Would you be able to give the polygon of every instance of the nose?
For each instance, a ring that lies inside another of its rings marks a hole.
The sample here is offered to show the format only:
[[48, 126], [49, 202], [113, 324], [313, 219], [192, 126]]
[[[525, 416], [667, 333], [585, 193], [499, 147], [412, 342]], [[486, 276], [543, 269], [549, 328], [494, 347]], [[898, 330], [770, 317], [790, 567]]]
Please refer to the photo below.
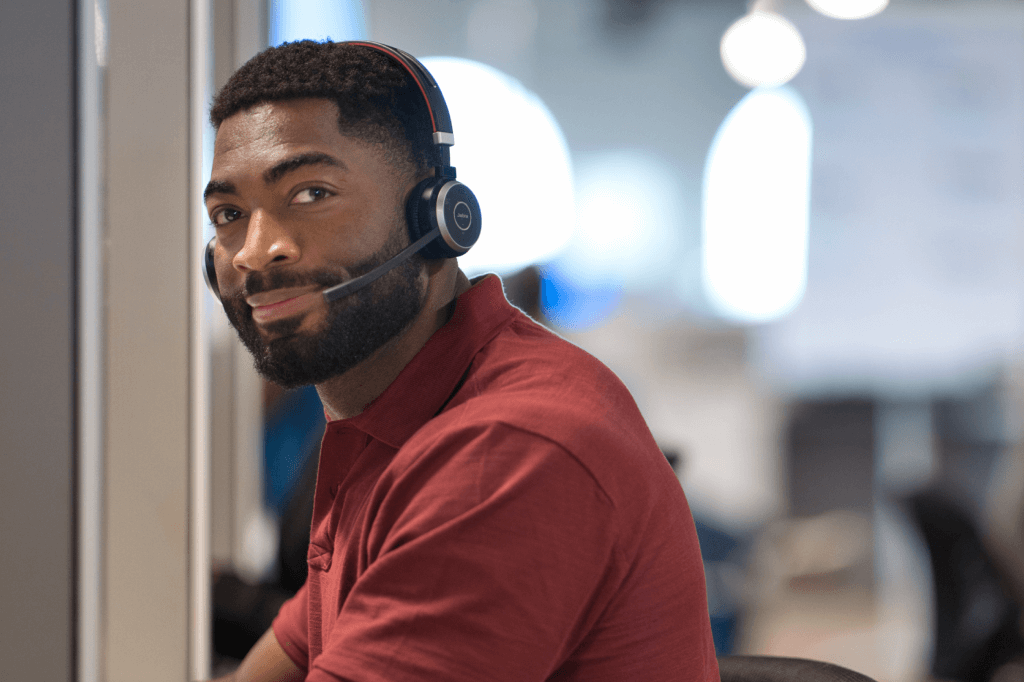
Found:
[[263, 270], [278, 265], [283, 265], [297, 261], [300, 256], [300, 249], [293, 236], [278, 223], [272, 216], [261, 210], [257, 210], [250, 216], [243, 245], [232, 259], [232, 266], [241, 273]]

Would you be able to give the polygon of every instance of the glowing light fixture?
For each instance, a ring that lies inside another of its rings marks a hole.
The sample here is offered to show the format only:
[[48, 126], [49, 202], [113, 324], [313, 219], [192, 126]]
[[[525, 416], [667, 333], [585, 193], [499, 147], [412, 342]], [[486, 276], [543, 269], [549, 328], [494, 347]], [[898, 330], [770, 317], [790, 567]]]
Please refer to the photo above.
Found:
[[322, 40], [329, 39], [337, 41], [367, 38], [366, 22], [362, 3], [358, 0], [271, 0], [269, 11], [270, 37], [270, 44], [274, 45], [303, 39]]
[[708, 301], [724, 317], [741, 322], [764, 322], [782, 316], [794, 308], [803, 296], [806, 283], [812, 129], [810, 115], [801, 97], [791, 88], [757, 88], [743, 98], [725, 118], [712, 143], [704, 175], [702, 277]]
[[777, 13], [765, 11], [753, 11], [738, 20], [727, 29], [722, 38], [720, 48], [723, 63], [728, 73], [739, 83], [748, 87], [783, 85], [794, 77], [803, 66], [806, 56], [806, 49], [800, 33], [792, 23]]
[[509, 273], [528, 265], [547, 261], [559, 253], [570, 240], [575, 222], [572, 170], [568, 148], [560, 128], [549, 110], [538, 97], [513, 78], [489, 66], [471, 60], [448, 57], [428, 57], [421, 60], [440, 84], [450, 111], [456, 143], [451, 149], [451, 158], [459, 179], [472, 189], [480, 202], [483, 224], [481, 238], [469, 253], [459, 259], [461, 267], [469, 274], [491, 271]]
[[808, 4], [814, 9], [823, 14], [833, 18], [850, 20], [866, 18], [881, 13], [887, 6], [890, 0], [807, 0]]

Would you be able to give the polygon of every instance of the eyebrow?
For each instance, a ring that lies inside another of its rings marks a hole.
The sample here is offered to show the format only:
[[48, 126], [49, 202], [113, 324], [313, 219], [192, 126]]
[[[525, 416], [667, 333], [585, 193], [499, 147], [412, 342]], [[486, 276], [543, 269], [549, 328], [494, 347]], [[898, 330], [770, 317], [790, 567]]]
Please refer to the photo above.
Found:
[[226, 181], [212, 180], [207, 184], [203, 194], [204, 203], [212, 194], [235, 194], [236, 192], [234, 184]]
[[263, 173], [263, 178], [266, 184], [273, 184], [286, 174], [304, 166], [317, 165], [325, 165], [337, 167], [344, 170], [348, 167], [341, 161], [323, 152], [310, 152], [297, 155], [280, 162]]
[[[319, 152], [310, 152], [301, 154], [285, 159], [263, 173], [263, 180], [268, 185], [276, 182], [288, 173], [302, 167], [314, 165], [327, 165], [347, 170], [347, 166], [340, 160], [325, 153]], [[211, 194], [237, 194], [235, 184], [227, 181], [211, 180], [207, 185], [203, 194], [204, 202]]]

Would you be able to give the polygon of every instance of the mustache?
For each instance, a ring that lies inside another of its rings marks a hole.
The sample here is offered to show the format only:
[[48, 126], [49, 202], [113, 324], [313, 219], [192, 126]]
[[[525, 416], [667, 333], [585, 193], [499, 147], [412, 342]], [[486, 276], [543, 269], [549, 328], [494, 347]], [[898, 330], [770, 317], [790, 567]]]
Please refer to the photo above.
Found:
[[354, 275], [347, 277], [325, 271], [301, 272], [276, 270], [265, 272], [250, 272], [244, 280], [240, 297], [244, 298], [262, 292], [284, 288], [315, 286], [326, 289], [351, 279]]
[[396, 232], [392, 239], [379, 251], [363, 261], [342, 270], [346, 274], [324, 269], [305, 271], [296, 271], [289, 268], [274, 268], [262, 271], [252, 271], [247, 274], [240, 290], [236, 293], [225, 295], [223, 300], [230, 298], [242, 301], [249, 296], [266, 291], [283, 288], [314, 286], [325, 289], [341, 284], [368, 273], [401, 251], [405, 245], [400, 234]]

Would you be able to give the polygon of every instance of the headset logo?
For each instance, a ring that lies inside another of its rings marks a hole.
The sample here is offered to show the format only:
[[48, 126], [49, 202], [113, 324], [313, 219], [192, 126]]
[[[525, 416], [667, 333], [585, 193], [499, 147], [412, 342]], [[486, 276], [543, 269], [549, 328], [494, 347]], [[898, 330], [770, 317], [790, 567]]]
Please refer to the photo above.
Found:
[[455, 223], [459, 229], [464, 231], [469, 229], [472, 223], [472, 213], [467, 203], [460, 201], [454, 207], [453, 212]]

